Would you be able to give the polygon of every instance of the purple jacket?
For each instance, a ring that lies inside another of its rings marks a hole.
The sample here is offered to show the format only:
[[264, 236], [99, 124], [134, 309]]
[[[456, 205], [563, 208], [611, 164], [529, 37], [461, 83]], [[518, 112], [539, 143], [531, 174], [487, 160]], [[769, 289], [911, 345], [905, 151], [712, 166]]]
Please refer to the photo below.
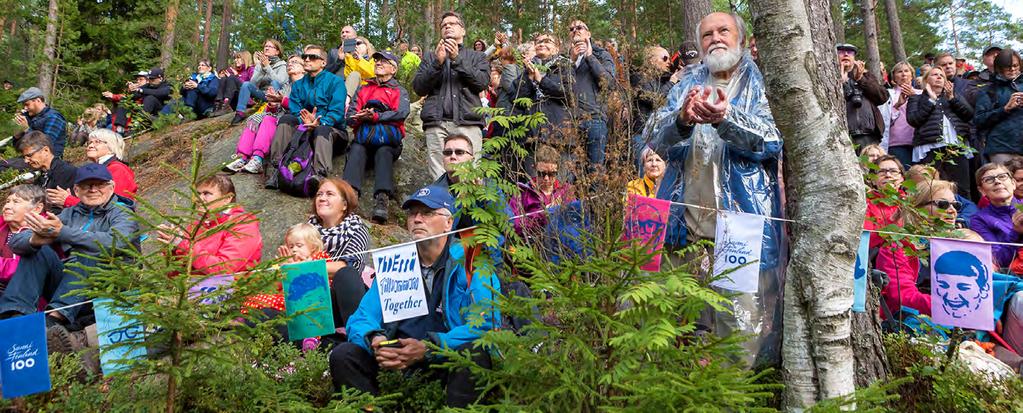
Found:
[[[1023, 237], [1013, 229], [1012, 216], [1016, 209], [1014, 204], [1007, 206], [988, 205], [979, 209], [970, 221], [970, 228], [978, 233], [985, 241], [997, 242], [1020, 243]], [[1015, 254], [1017, 247], [1005, 245], [992, 245], [992, 252], [994, 260], [1001, 269], [1009, 266]]]
[[252, 77], [254, 72], [254, 68], [253, 66], [249, 66], [239, 72], [238, 76], [239, 78], [242, 82], [246, 82], [250, 81]]

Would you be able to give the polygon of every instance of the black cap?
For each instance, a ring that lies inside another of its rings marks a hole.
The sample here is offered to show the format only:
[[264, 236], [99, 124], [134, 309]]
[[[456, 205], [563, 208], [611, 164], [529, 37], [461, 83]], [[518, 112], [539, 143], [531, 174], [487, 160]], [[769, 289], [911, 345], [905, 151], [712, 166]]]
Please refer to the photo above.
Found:
[[162, 77], [164, 73], [163, 69], [158, 67], [155, 67], [148, 72], [147, 78], [151, 79], [155, 78]]
[[1004, 49], [998, 46], [992, 45], [990, 46], [989, 46], [983, 51], [982, 56], [987, 55], [992, 52], [1000, 52]]
[[691, 65], [699, 62], [700, 60], [699, 51], [696, 42], [692, 41], [684, 41], [680, 49], [680, 55], [683, 61], [687, 65]]

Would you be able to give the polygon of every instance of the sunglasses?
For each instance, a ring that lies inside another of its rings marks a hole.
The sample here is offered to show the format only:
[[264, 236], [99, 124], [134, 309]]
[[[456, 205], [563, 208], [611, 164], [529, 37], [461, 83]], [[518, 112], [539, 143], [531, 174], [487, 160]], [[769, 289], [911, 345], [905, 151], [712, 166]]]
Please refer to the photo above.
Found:
[[461, 156], [472, 155], [472, 153], [468, 151], [461, 149], [443, 149], [442, 152], [443, 156], [450, 156], [454, 155]]
[[537, 176], [540, 178], [553, 178], [557, 175], [557, 171], [537, 171]]
[[666, 62], [670, 60], [669, 56], [661, 56], [660, 60]]
[[303, 54], [302, 53], [301, 58], [306, 61], [311, 60], [322, 60], [322, 57], [318, 54]]
[[356, 44], [357, 45], [364, 45], [365, 43], [361, 41], [357, 41]]
[[585, 25], [577, 25], [575, 26], [568, 27], [570, 32], [575, 32], [581, 30], [588, 30], [588, 27]]
[[933, 205], [942, 210], [947, 210], [950, 206], [957, 210], [960, 210], [962, 207], [962, 203], [957, 201], [937, 200], [933, 201], [927, 202], [927, 205]]

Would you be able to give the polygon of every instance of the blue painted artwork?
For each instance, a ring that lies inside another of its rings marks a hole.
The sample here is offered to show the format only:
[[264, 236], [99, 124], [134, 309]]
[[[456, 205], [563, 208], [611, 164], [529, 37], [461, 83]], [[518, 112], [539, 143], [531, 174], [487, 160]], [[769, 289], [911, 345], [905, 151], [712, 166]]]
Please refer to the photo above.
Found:
[[870, 233], [866, 231], [862, 231], [860, 240], [857, 251], [854, 272], [854, 301], [852, 307], [852, 311], [861, 313], [866, 311], [865, 307], [866, 297], [867, 279], [866, 275], [870, 265], [869, 260], [869, 249]]
[[97, 336], [99, 340], [101, 369], [106, 376], [126, 369], [130, 360], [146, 357], [147, 351], [141, 342], [143, 338], [144, 327], [130, 318], [125, 317], [112, 311], [113, 303], [110, 299], [98, 299], [93, 302], [96, 318]]
[[288, 329], [289, 339], [293, 341], [330, 334], [335, 332], [330, 292], [325, 260], [313, 261], [284, 265], [281, 270], [285, 272], [285, 278], [283, 284], [286, 314], [291, 318], [287, 325]]

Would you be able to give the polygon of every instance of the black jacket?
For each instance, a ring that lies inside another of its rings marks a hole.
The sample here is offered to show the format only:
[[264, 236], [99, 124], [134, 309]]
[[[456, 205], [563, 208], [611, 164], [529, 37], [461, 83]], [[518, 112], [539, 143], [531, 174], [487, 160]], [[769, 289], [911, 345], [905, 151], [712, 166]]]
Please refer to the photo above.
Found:
[[606, 109], [600, 97], [601, 93], [614, 87], [615, 77], [615, 68], [614, 61], [609, 52], [593, 44], [591, 55], [582, 59], [578, 66], [574, 66], [575, 62], [571, 62], [574, 67], [572, 89], [576, 98], [575, 115], [582, 119], [588, 117], [594, 119], [606, 119]]
[[943, 118], [947, 116], [958, 134], [964, 142], [969, 142], [970, 134], [970, 122], [973, 118], [974, 113], [973, 109], [962, 96], [956, 94], [954, 99], [949, 100], [943, 92], [934, 103], [926, 93], [909, 97], [907, 104], [907, 122], [915, 128], [913, 145], [918, 146], [941, 141], [944, 127]]
[[[454, 59], [447, 59], [439, 65], [433, 52], [426, 53], [413, 80], [413, 89], [418, 95], [427, 97], [420, 115], [425, 127], [437, 126], [444, 121], [451, 121], [460, 126], [484, 126], [484, 120], [474, 109], [482, 106], [479, 94], [490, 85], [490, 65], [484, 53], [459, 46], [458, 56]], [[445, 116], [445, 107], [449, 113]]]
[[[851, 134], [859, 134], [864, 133], [875, 134], [879, 139], [885, 129], [884, 121], [877, 106], [883, 105], [890, 96], [873, 74], [866, 71], [858, 82], [851, 78], [842, 86], [846, 104], [846, 110], [849, 130]], [[860, 125], [856, 115], [859, 110], [870, 111], [873, 115], [873, 125]], [[852, 99], [856, 91], [861, 95], [860, 106], [855, 106]]]
[[672, 72], [668, 72], [660, 75], [653, 73], [646, 73], [640, 71], [632, 73], [630, 77], [630, 83], [634, 93], [633, 104], [633, 117], [632, 121], [634, 134], [641, 134], [648, 118], [655, 111], [666, 104], [668, 95], [673, 85], [671, 81]]
[[569, 83], [572, 71], [571, 64], [568, 59], [560, 55], [556, 55], [544, 61], [535, 57], [532, 63], [540, 70], [547, 70], [539, 83], [533, 83], [526, 70], [522, 70], [519, 76], [514, 83], [513, 89], [519, 92], [519, 97], [526, 97], [533, 101], [532, 113], [543, 112], [547, 118], [546, 128], [552, 128], [557, 129], [563, 127], [568, 118], [568, 108], [572, 106], [575, 97], [569, 92], [570, 88]]
[[[69, 163], [55, 157], [52, 161], [49, 169], [45, 171], [41, 171], [39, 176], [33, 183], [40, 186], [44, 189], [55, 189], [59, 187], [66, 190], [70, 190], [74, 184], [74, 180], [77, 168]], [[64, 205], [54, 205], [47, 203], [47, 210], [57, 215], [63, 209]]]
[[154, 87], [149, 84], [144, 85], [135, 92], [134, 99], [141, 99], [147, 96], [154, 96], [162, 102], [165, 103], [171, 98], [172, 90], [170, 84], [164, 81]]

